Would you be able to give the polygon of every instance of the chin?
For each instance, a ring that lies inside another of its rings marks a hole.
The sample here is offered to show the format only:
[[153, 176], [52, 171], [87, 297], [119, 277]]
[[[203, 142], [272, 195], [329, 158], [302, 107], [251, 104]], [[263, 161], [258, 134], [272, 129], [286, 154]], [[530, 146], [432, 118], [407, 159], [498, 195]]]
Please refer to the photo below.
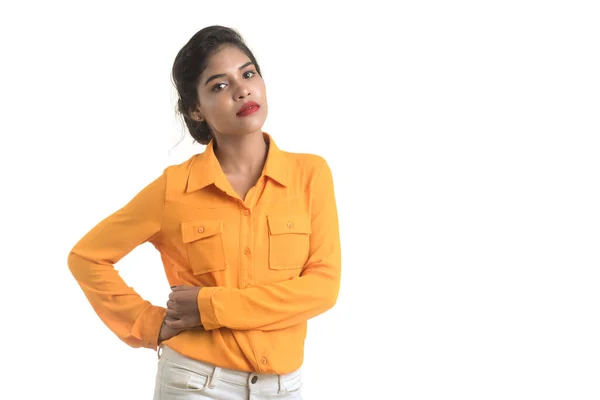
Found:
[[238, 126], [234, 131], [240, 132], [242, 134], [247, 134], [254, 133], [261, 130], [264, 124], [264, 120], [260, 120], [248, 121], [248, 122], [240, 124], [242, 126]]

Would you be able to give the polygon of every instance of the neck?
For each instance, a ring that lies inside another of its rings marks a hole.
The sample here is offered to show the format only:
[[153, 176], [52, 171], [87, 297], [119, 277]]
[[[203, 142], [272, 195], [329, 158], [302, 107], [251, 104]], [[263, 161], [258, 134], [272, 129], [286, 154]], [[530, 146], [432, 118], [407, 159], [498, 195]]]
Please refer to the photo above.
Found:
[[226, 135], [221, 135], [215, 141], [213, 146], [215, 154], [224, 173], [243, 174], [252, 174], [263, 169], [264, 163], [266, 159], [268, 147], [261, 131], [254, 134], [240, 136]]

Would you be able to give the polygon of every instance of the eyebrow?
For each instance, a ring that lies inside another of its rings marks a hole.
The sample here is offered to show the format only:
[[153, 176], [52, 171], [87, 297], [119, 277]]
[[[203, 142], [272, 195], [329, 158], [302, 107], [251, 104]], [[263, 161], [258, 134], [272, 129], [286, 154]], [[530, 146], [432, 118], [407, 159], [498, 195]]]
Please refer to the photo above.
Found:
[[[225, 74], [218, 74], [210, 77], [206, 80], [205, 85], [206, 86], [210, 81], [221, 77], [225, 77], [227, 75]], [[250, 65], [251, 65], [255, 64], [251, 61], [250, 61], [239, 67], [239, 70], [241, 70], [245, 68]]]

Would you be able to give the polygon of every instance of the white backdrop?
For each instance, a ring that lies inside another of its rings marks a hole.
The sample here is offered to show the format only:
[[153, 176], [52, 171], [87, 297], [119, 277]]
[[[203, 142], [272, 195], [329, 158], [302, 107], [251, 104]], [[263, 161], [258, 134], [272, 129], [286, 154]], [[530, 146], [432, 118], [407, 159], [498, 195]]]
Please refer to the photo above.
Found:
[[[267, 86], [269, 114], [265, 128], [284, 150], [321, 154], [330, 162], [336, 186], [343, 248], [343, 285], [336, 308], [310, 321], [304, 369], [305, 399], [513, 399], [599, 399], [600, 364], [599, 273], [600, 261], [600, 28], [597, 1], [493, 1], [365, 2], [223, 2], [7, 2], [0, 6], [1, 70], [2, 262], [2, 364], [0, 399], [151, 399], [154, 384], [156, 353], [124, 345], [99, 321], [65, 264], [69, 250], [94, 224], [123, 205], [168, 165], [181, 162], [204, 148], [187, 138], [178, 144], [183, 129], [174, 112], [175, 94], [169, 75], [175, 54], [196, 31], [212, 23], [234, 27], [242, 33], [260, 63]], [[116, 264], [124, 279], [153, 304], [164, 305], [169, 291], [157, 251], [145, 244]]]

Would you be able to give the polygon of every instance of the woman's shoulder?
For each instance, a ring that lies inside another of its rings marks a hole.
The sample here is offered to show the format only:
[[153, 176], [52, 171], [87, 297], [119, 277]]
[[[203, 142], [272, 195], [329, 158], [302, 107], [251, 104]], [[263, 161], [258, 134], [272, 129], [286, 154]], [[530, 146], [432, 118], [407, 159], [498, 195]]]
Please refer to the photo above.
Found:
[[199, 159], [202, 155], [202, 153], [190, 155], [186, 160], [178, 162], [171, 162], [164, 167], [161, 178], [166, 182], [164, 182], [167, 192], [180, 192], [185, 191], [188, 185], [190, 174], [194, 169], [194, 165], [200, 163]]
[[198, 153], [190, 156], [186, 159], [182, 161], [169, 163], [165, 168], [165, 173], [185, 173], [190, 170], [190, 169], [199, 157], [201, 157], [203, 153]]
[[283, 153], [292, 165], [305, 169], [307, 168], [312, 169], [318, 169], [322, 167], [326, 162], [325, 158], [319, 154], [311, 153], [293, 152], [287, 151], [283, 151]]

